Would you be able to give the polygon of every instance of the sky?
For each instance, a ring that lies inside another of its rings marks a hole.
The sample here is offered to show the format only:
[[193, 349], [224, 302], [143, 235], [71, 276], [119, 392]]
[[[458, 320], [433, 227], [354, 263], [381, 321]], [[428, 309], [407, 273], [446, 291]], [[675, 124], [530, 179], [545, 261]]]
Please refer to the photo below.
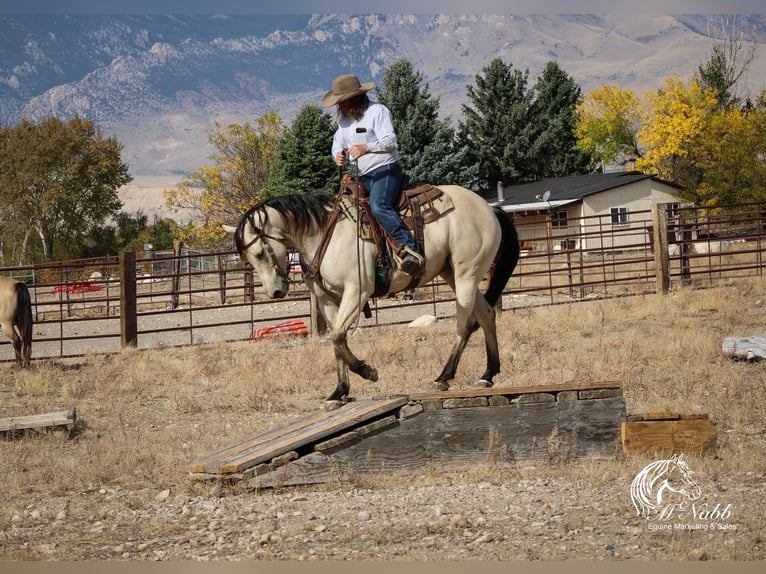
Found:
[[300, 13], [484, 13], [587, 13], [763, 13], [763, 0], [531, 0], [353, 0], [280, 0], [276, 2], [266, 2], [255, 0], [3, 0], [0, 14], [201, 14], [218, 13], [222, 14], [267, 13], [277, 14]]

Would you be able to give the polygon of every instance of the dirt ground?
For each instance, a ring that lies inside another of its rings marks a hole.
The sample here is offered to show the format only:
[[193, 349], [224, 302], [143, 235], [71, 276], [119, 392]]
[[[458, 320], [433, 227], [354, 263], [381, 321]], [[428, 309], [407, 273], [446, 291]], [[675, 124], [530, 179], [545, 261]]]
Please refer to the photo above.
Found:
[[[241, 484], [194, 480], [178, 469], [196, 457], [301, 417], [319, 408], [333, 384], [335, 364], [328, 341], [299, 340], [206, 344], [193, 347], [140, 350], [39, 364], [24, 372], [9, 366], [0, 372], [0, 418], [77, 406], [81, 422], [71, 438], [56, 432], [3, 437], [0, 442], [4, 470], [0, 501], [0, 561], [116, 560], [120, 561], [345, 560], [455, 561], [466, 560], [762, 560], [766, 558], [764, 506], [766, 486], [763, 362], [730, 361], [719, 353], [722, 335], [753, 335], [766, 324], [761, 283], [674, 295], [661, 299], [654, 296], [504, 312], [498, 320], [504, 369], [496, 384], [509, 386], [575, 382], [621, 381], [630, 413], [669, 410], [710, 413], [718, 429], [715, 455], [685, 457], [701, 493], [692, 506], [677, 507], [671, 517], [649, 519], [638, 515], [630, 496], [632, 480], [657, 457], [624, 454], [608, 460], [496, 462], [460, 468], [436, 468], [411, 476], [375, 475], [321, 485], [257, 490]], [[353, 381], [356, 396], [427, 391], [453, 340], [453, 319], [443, 319], [428, 328], [359, 329], [351, 345], [381, 369], [380, 382]], [[471, 373], [482, 371], [484, 341], [477, 335], [470, 343], [453, 388], [471, 388]]]

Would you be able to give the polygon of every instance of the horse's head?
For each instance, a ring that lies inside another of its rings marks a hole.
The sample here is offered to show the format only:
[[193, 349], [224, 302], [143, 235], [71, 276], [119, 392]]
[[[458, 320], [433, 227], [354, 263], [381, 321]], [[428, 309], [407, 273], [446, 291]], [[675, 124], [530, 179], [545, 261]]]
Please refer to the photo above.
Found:
[[683, 458], [683, 454], [673, 456], [670, 460], [671, 463], [668, 468], [666, 479], [668, 489], [684, 496], [690, 500], [697, 500], [701, 495], [701, 491], [699, 486], [693, 477], [691, 471]]
[[277, 299], [283, 298], [287, 295], [290, 282], [287, 270], [287, 260], [288, 248], [285, 242], [283, 231], [279, 226], [280, 217], [273, 219], [269, 218], [267, 209], [263, 207], [251, 209], [244, 214], [236, 227], [223, 226], [226, 231], [234, 234], [236, 246], [240, 254], [253, 268], [260, 278], [266, 293], [270, 298]]
[[655, 512], [660, 511], [663, 506], [671, 503], [667, 500], [669, 492], [680, 495], [688, 500], [697, 500], [701, 495], [701, 491], [681, 453], [666, 460], [658, 460], [648, 465], [637, 474], [631, 486], [631, 497], [638, 516], [642, 514], [648, 518]]

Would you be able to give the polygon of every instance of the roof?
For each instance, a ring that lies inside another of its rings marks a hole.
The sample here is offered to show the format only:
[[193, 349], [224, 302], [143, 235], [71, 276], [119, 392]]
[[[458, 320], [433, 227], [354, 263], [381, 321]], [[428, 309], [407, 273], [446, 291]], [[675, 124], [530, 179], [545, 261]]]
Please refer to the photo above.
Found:
[[[506, 211], [531, 211], [558, 207], [579, 201], [585, 197], [644, 180], [649, 179], [677, 188], [678, 186], [649, 174], [634, 171], [630, 171], [551, 178], [524, 184], [509, 186], [504, 188], [504, 198], [501, 202], [497, 200], [497, 190], [490, 190], [482, 191], [481, 195], [489, 202], [500, 206]], [[551, 192], [547, 201], [543, 200], [544, 192]]]

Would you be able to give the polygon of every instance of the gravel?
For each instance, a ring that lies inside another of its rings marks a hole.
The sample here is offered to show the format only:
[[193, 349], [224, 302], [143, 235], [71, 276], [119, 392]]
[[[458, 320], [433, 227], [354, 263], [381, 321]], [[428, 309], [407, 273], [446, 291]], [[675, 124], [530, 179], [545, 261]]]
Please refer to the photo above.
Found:
[[[578, 480], [570, 467], [562, 476], [545, 477], [543, 468], [484, 469], [485, 476], [472, 481], [459, 472], [439, 473], [431, 485], [426, 477], [414, 477], [396, 484], [338, 485], [262, 491], [237, 491], [237, 487], [204, 484], [211, 491], [203, 495], [175, 494], [171, 488], [160, 491], [99, 488], [60, 498], [46, 498], [45, 505], [28, 504], [22, 509], [11, 510], [10, 528], [0, 533], [0, 546], [23, 548], [30, 559], [43, 560], [350, 560], [373, 559], [404, 560], [671, 559], [764, 559], [763, 522], [761, 501], [766, 493], [766, 477], [750, 473], [717, 478], [718, 489], [709, 481], [700, 482], [708, 504], [732, 504], [731, 516], [714, 531], [655, 531], [647, 520], [636, 516], [629, 497], [630, 476], [613, 479], [614, 461], [590, 461], [587, 474]], [[603, 479], [592, 478], [604, 469]]]

